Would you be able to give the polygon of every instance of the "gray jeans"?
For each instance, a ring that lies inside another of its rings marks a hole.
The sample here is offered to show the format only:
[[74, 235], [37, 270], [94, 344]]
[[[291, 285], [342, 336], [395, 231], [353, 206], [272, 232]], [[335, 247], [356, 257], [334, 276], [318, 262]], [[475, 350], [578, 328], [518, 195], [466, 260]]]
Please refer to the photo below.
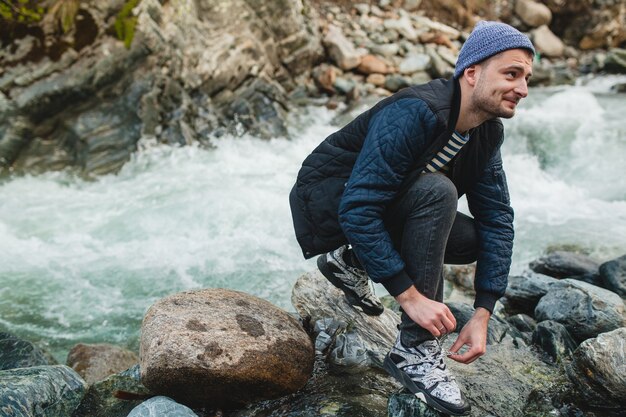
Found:
[[[419, 292], [431, 299], [443, 302], [443, 264], [467, 264], [476, 261], [477, 253], [477, 235], [473, 219], [457, 211], [458, 196], [456, 188], [449, 178], [439, 173], [424, 173], [386, 210], [385, 223], [396, 248], [406, 264], [405, 269]], [[402, 311], [400, 328], [403, 346], [414, 346], [426, 340], [435, 339], [432, 334], [418, 325]]]

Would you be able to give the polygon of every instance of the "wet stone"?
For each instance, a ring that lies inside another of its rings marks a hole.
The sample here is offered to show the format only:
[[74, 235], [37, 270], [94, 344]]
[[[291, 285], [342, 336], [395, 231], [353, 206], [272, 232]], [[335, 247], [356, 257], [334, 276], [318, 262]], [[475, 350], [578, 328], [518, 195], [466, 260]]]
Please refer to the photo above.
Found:
[[197, 415], [189, 408], [165, 396], [157, 396], [142, 403], [133, 409], [127, 417], [160, 417], [164, 416], [171, 417], [197, 417]]
[[622, 299], [616, 294], [608, 290], [591, 285], [587, 283], [570, 279], [564, 279], [552, 284], [547, 294], [540, 300], [535, 309], [535, 317], [538, 321], [553, 320], [563, 324], [575, 340], [581, 341], [615, 329], [624, 326], [624, 304]]
[[583, 342], [573, 354], [572, 362], [566, 367], [567, 375], [576, 386], [583, 399], [588, 405], [603, 408], [611, 408], [620, 411], [625, 415], [626, 411], [626, 351], [625, 347], [626, 333], [626, 328], [622, 327], [613, 331], [601, 334], [596, 338]]
[[579, 276], [598, 273], [599, 263], [586, 255], [580, 254], [574, 252], [560, 251], [555, 251], [543, 257], [530, 263], [530, 268], [535, 272], [558, 278], [567, 278], [575, 276]]
[[532, 338], [533, 343], [538, 346], [555, 362], [562, 362], [565, 358], [569, 357], [576, 348], [577, 344], [563, 325], [554, 321], [549, 320], [539, 323], [533, 333]]
[[503, 301], [509, 314], [522, 313], [533, 316], [535, 307], [541, 298], [547, 293], [549, 288], [552, 283], [557, 282], [555, 278], [540, 274], [531, 272], [518, 276], [513, 276], [509, 277], [508, 284]]
[[605, 263], [600, 266], [600, 275], [603, 287], [618, 294], [623, 298], [626, 297], [626, 255]]
[[16, 368], [23, 368], [44, 365], [52, 365], [56, 363], [43, 351], [30, 342], [21, 339], [9, 333], [0, 333], [0, 370], [6, 370]]
[[72, 417], [86, 417], [95, 416], [118, 417], [126, 417], [134, 407], [138, 405], [152, 394], [140, 381], [140, 369], [138, 364], [128, 369], [111, 376], [90, 386], [80, 405]]
[[394, 393], [389, 399], [388, 408], [388, 415], [395, 417], [443, 417], [445, 415], [435, 410], [420, 400], [414, 395], [408, 392]]
[[0, 371], [0, 409], [3, 417], [64, 417], [71, 416], [84, 396], [87, 385], [75, 371], [64, 365], [53, 365], [51, 366], [38, 366]]

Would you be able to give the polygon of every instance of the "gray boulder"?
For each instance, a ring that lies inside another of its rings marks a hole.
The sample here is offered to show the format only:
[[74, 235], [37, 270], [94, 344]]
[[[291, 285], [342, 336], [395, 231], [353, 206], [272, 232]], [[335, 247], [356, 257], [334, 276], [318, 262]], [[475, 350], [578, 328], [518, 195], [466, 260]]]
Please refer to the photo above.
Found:
[[153, 395], [140, 381], [140, 376], [139, 363], [131, 368], [122, 372], [112, 375], [105, 379], [90, 385], [86, 393], [79, 406], [72, 417], [88, 417], [95, 416], [118, 417], [126, 417], [132, 409], [138, 405], [143, 401]]
[[309, 318], [311, 322], [326, 318], [332, 318], [345, 323], [350, 323], [350, 327], [356, 331], [358, 335], [350, 336], [346, 347], [351, 346], [351, 349], [361, 350], [369, 359], [364, 365], [366, 370], [372, 363], [381, 366], [385, 356], [394, 342], [397, 334], [397, 326], [400, 321], [399, 316], [388, 308], [379, 316], [370, 316], [355, 309], [348, 303], [342, 291], [336, 288], [316, 270], [303, 275], [297, 281], [293, 288], [291, 300], [292, 304], [300, 316], [304, 318]]
[[314, 354], [312, 342], [300, 324], [293, 317], [269, 302], [241, 292], [224, 289], [205, 289], [175, 294], [158, 301], [150, 307], [143, 320], [140, 347], [142, 383], [155, 393], [169, 396], [183, 404], [228, 407], [285, 395], [300, 389], [307, 381], [312, 371]]
[[65, 417], [70, 416], [78, 406], [85, 393], [87, 385], [75, 371], [64, 365], [53, 365], [49, 366], [38, 366], [0, 371], [0, 408], [3, 417]]
[[197, 417], [197, 414], [193, 412], [190, 408], [180, 404], [169, 398], [164, 396], [156, 396], [142, 403], [136, 407], [129, 413], [127, 417], [161, 417], [165, 416], [170, 417]]
[[551, 284], [557, 281], [556, 279], [542, 274], [532, 273], [528, 273], [520, 276], [509, 276], [508, 284], [503, 301], [507, 311], [511, 314], [518, 313], [522, 313], [530, 315], [534, 315], [534, 309], [539, 301], [548, 291]]
[[567, 374], [585, 400], [589, 405], [601, 408], [617, 408], [626, 414], [626, 328], [622, 327], [613, 331], [601, 334], [596, 338], [583, 342], [573, 354], [572, 362], [566, 368]]
[[626, 255], [621, 257], [604, 263], [600, 266], [600, 276], [602, 281], [603, 287], [618, 294], [623, 298], [626, 297]]
[[577, 344], [562, 324], [551, 320], [547, 320], [539, 323], [532, 334], [532, 342], [539, 347], [555, 362], [560, 362], [569, 357], [576, 348]]
[[616, 48], [612, 48], [609, 52], [604, 63], [604, 70], [614, 73], [626, 74], [626, 49]]
[[537, 325], [536, 321], [531, 317], [525, 314], [516, 314], [506, 318], [507, 322], [514, 327], [519, 331], [523, 333], [532, 333], [535, 329]]
[[125, 370], [140, 362], [137, 355], [133, 352], [115, 345], [107, 344], [81, 344], [76, 345], [70, 350], [67, 360], [67, 365], [71, 367], [79, 373], [84, 379], [90, 385], [111, 375]]
[[598, 274], [599, 263], [586, 255], [565, 251], [554, 251], [543, 257], [530, 263], [530, 268], [535, 272], [558, 278], [567, 278], [575, 276], [580, 276], [588, 274]]
[[624, 326], [624, 303], [618, 295], [612, 292], [587, 283], [571, 279], [564, 279], [551, 285], [549, 291], [539, 302], [535, 310], [535, 317], [538, 321], [553, 320], [563, 324], [571, 335], [579, 342], [605, 332]]
[[37, 347], [33, 343], [21, 339], [9, 333], [0, 333], [0, 370], [4, 370], [16, 368], [22, 368], [43, 365], [51, 365], [55, 363], [49, 355]]

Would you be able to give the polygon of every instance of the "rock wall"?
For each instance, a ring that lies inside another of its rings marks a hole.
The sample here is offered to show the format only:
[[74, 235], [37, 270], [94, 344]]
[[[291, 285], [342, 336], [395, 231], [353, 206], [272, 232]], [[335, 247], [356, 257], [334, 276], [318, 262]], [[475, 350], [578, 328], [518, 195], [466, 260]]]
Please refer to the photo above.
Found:
[[[322, 54], [312, 9], [305, 7], [301, 0], [264, 1], [258, 0], [175, 0], [161, 3], [156, 0], [142, 0], [135, 11], [138, 21], [136, 33], [130, 49], [110, 34], [115, 16], [123, 2], [111, 0], [106, 2], [82, 3], [75, 29], [56, 43], [47, 42], [52, 38], [43, 28], [39, 32], [17, 31], [0, 52], [0, 168], [5, 172], [40, 172], [71, 167], [88, 176], [115, 172], [127, 161], [142, 136], [170, 144], [209, 143], [212, 136], [218, 136], [239, 125], [261, 137], [285, 136], [284, 115], [286, 108], [285, 89]], [[87, 40], [82, 35], [86, 24], [89, 28]]]

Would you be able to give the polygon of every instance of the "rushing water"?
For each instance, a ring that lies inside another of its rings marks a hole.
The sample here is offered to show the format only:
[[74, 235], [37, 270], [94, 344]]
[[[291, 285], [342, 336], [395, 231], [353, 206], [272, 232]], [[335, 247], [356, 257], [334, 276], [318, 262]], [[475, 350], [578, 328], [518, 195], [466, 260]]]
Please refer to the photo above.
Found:
[[[0, 183], [0, 329], [46, 345], [61, 362], [74, 343], [110, 342], [137, 349], [141, 318], [149, 306], [159, 298], [178, 291], [204, 287], [227, 287], [253, 293], [289, 310], [291, 287], [300, 274], [315, 267], [313, 261], [304, 261], [293, 235], [287, 196], [303, 158], [327, 135], [338, 127], [332, 125], [333, 112], [317, 108], [292, 120], [292, 140], [279, 139], [264, 141], [249, 137], [221, 139], [215, 149], [158, 147], [146, 143], [120, 173], [89, 182], [61, 172], [15, 178]], [[603, 261], [626, 253], [626, 185], [623, 162], [626, 158], [626, 102], [624, 95], [609, 93], [606, 82], [597, 81], [586, 86], [533, 90], [514, 119], [506, 121], [507, 137], [503, 152], [516, 219], [516, 234], [513, 273], [521, 272], [531, 260], [541, 255], [549, 247], [572, 245]]]

